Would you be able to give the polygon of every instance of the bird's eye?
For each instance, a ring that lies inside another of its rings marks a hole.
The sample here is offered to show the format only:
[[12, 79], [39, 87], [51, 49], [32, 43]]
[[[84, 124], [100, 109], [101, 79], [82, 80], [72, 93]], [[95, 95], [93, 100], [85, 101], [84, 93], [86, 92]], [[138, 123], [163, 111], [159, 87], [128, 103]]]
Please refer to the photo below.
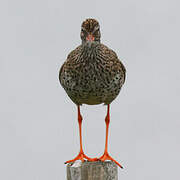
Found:
[[98, 33], [100, 32], [98, 28], [95, 32], [95, 33], [100, 34]]
[[86, 33], [86, 31], [83, 27], [81, 30], [81, 32]]
[[99, 32], [99, 28], [98, 28], [92, 33], [97, 36], [98, 34], [99, 36], [100, 30]]
[[99, 29], [98, 27], [95, 31], [95, 32], [99, 31]]
[[83, 35], [87, 35], [85, 34], [87, 33], [85, 29], [82, 28], [81, 30], [81, 34]]
[[85, 30], [83, 29], [81, 29], [81, 36], [84, 36], [85, 34]]
[[93, 33], [94, 34], [99, 34], [99, 27], [95, 27]]

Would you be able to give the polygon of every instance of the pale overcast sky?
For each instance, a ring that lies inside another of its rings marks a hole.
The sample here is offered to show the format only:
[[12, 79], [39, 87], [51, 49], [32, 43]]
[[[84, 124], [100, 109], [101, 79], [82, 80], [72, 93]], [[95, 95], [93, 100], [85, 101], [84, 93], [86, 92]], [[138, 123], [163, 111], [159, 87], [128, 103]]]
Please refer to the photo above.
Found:
[[[68, 97], [59, 83], [58, 76], [60, 67], [65, 60], [69, 52], [81, 43], [80, 38], [80, 27], [83, 20], [90, 17], [95, 18], [100, 22], [102, 38], [102, 42], [114, 50], [125, 65], [127, 70], [127, 78], [124, 86], [119, 96], [111, 105], [111, 121], [110, 126], [109, 149], [111, 155], [124, 166], [124, 170], [119, 169], [119, 180], [179, 180], [180, 176], [179, 170], [180, 154], [180, 115], [179, 111], [180, 103], [180, 49], [180, 13], [179, 8], [180, 4], [178, 0], [139, 0], [113, 1], [93, 0], [89, 1], [51, 0], [1, 0], [0, 5], [0, 122], [0, 180], [64, 180], [66, 175], [64, 162], [76, 156], [79, 150], [79, 138], [76, 107]], [[83, 121], [83, 143], [86, 154], [92, 157], [99, 156], [104, 152], [105, 130], [104, 120], [106, 112], [106, 107], [102, 105], [94, 106], [83, 105], [82, 109]]]

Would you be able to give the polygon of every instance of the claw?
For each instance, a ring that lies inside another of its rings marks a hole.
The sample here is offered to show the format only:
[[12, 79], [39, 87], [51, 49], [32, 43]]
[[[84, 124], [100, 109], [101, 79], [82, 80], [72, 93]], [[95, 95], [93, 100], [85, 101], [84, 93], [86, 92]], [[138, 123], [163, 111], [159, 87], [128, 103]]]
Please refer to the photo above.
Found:
[[116, 163], [119, 167], [123, 169], [123, 166], [120, 164], [115, 160], [106, 152], [99, 158], [97, 159], [103, 162], [106, 160], [110, 160]]

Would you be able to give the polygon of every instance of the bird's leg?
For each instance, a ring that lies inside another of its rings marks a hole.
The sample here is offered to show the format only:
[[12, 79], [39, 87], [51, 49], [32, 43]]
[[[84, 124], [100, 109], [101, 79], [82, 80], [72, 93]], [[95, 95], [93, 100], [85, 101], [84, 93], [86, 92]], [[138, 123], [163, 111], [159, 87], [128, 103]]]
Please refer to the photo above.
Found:
[[105, 147], [104, 154], [99, 158], [98, 159], [102, 161], [109, 160], [113, 161], [114, 162], [121, 168], [123, 168], [120, 164], [109, 155], [108, 150], [108, 134], [110, 119], [110, 105], [108, 104], [107, 110], [107, 114], [105, 119], [106, 127], [106, 134]]
[[80, 143], [80, 151], [78, 155], [73, 159], [65, 162], [65, 164], [68, 163], [73, 162], [77, 160], [81, 160], [83, 163], [85, 158], [86, 159], [89, 161], [95, 161], [98, 159], [96, 158], [90, 158], [84, 154], [82, 146], [82, 117], [80, 111], [80, 106], [78, 106], [78, 119], [79, 129]]

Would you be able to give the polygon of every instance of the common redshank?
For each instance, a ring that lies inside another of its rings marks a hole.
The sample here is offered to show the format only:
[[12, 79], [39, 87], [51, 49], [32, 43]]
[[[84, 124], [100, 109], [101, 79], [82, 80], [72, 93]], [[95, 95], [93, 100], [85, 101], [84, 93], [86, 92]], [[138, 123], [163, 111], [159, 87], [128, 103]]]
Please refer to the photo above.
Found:
[[[120, 164], [109, 155], [108, 150], [108, 132], [110, 120], [110, 104], [118, 95], [124, 82], [125, 82], [126, 70], [124, 66], [117, 56], [115, 52], [100, 42], [101, 35], [100, 32], [100, 27], [98, 21], [94, 19], [86, 19], [81, 26], [81, 31], [80, 35], [82, 42], [80, 46], [79, 46], [68, 55], [66, 60], [62, 66], [59, 73], [59, 77], [60, 83], [65, 90], [67, 94], [70, 98], [77, 106], [79, 128], [80, 142], [80, 152], [74, 159], [64, 162], [67, 163], [73, 162], [77, 160], [81, 160], [82, 162], [86, 159], [89, 161], [95, 161], [99, 160], [101, 161], [110, 160], [115, 162], [118, 166], [122, 168]], [[81, 128], [82, 124], [82, 117], [80, 111], [80, 105], [85, 104], [92, 105], [103, 104], [107, 105], [107, 114], [105, 118], [106, 128], [105, 148], [104, 153], [101, 157], [97, 158], [90, 158], [86, 156], [83, 150], [82, 143], [82, 132]]]

